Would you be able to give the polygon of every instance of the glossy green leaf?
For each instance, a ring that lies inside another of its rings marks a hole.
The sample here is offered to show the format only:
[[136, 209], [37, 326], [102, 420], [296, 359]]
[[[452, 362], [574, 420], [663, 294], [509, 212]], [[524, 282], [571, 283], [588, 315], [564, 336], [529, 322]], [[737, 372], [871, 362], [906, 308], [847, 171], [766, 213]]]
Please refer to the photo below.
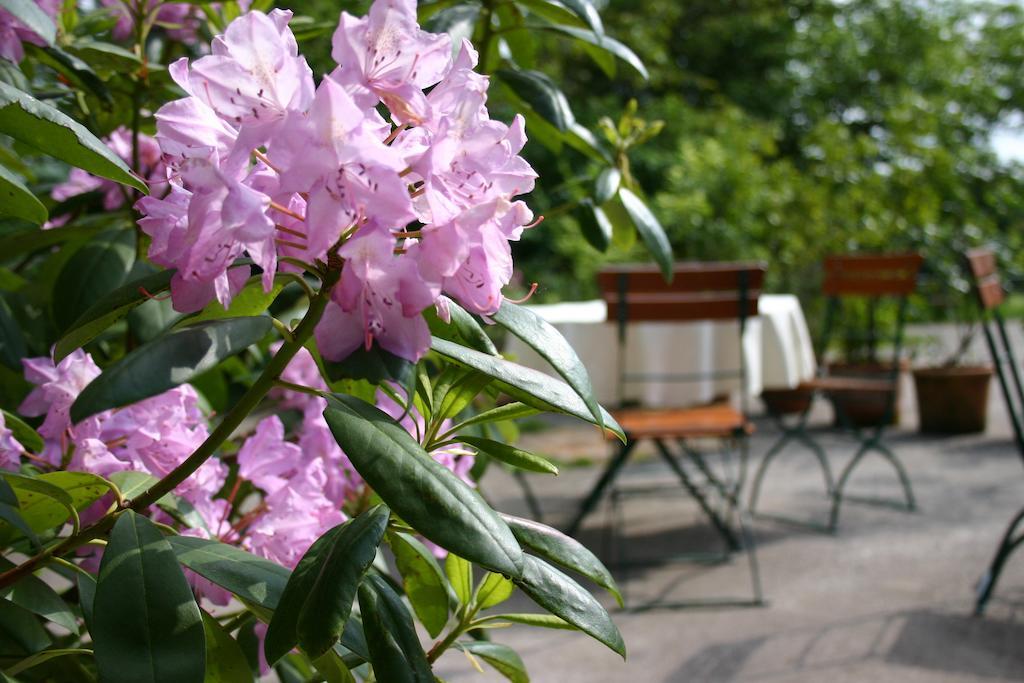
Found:
[[437, 637], [447, 622], [449, 614], [449, 588], [445, 575], [431, 551], [413, 536], [393, 531], [388, 537], [390, 546], [395, 557], [397, 568], [402, 579], [403, 589], [417, 617], [431, 637]]
[[531, 416], [538, 414], [540, 411], [535, 408], [531, 407], [520, 402], [512, 402], [477, 414], [470, 417], [460, 423], [456, 426], [455, 431], [461, 430], [474, 425], [513, 420]]
[[0, 599], [0, 657], [23, 657], [46, 649], [51, 643], [51, 638], [35, 616], [30, 612], [6, 599]]
[[604, 27], [600, 15], [591, 0], [560, 0], [560, 2], [570, 9], [588, 25], [595, 35], [600, 37], [604, 37]]
[[76, 55], [97, 69], [106, 69], [112, 71], [126, 72], [139, 67], [141, 63], [137, 55], [132, 52], [118, 45], [104, 42], [78, 39], [73, 45], [69, 46], [66, 50]]
[[232, 300], [227, 310], [217, 301], [213, 301], [202, 310], [193, 316], [183, 319], [176, 327], [189, 326], [203, 321], [242, 317], [256, 316], [260, 315], [267, 310], [277, 297], [284, 286], [285, 281], [281, 280], [275, 281], [269, 292], [264, 291], [261, 275], [251, 279], [246, 285]]
[[600, 164], [605, 165], [613, 163], [614, 159], [602, 145], [591, 131], [580, 123], [576, 122], [564, 133], [564, 139], [567, 144]]
[[135, 349], [115, 364], [107, 368], [83, 390], [71, 408], [71, 420], [76, 423], [98, 412], [127, 405], [169, 390], [216, 366], [222, 360], [244, 350], [264, 337], [272, 326], [269, 318], [263, 316], [210, 321], [188, 328], [171, 332]]
[[39, 47], [32, 45], [26, 45], [26, 53], [33, 61], [43, 64], [56, 72], [62, 80], [74, 89], [87, 92], [101, 101], [106, 106], [113, 105], [113, 98], [106, 84], [96, 73], [91, 66], [76, 55], [70, 53], [57, 46]]
[[68, 330], [96, 303], [122, 287], [135, 261], [136, 254], [135, 235], [129, 231], [112, 231], [99, 236], [74, 253], [62, 269], [53, 289], [58, 295], [54, 297], [53, 306], [54, 319], [59, 329]]
[[323, 678], [325, 683], [356, 683], [356, 680], [340, 655], [336, 651], [332, 650], [312, 662], [317, 671]]
[[[484, 374], [458, 366], [452, 365], [447, 368], [435, 386], [435, 394], [434, 399], [436, 414], [446, 419], [455, 417], [468, 407], [477, 396], [492, 382], [492, 378]], [[447, 382], [442, 384], [442, 378]]]
[[570, 10], [564, 5], [546, 0], [515, 0], [516, 4], [527, 9], [534, 15], [554, 24], [567, 25], [573, 25], [585, 28], [586, 23], [578, 14]]
[[359, 583], [374, 559], [388, 522], [390, 511], [385, 505], [379, 505], [330, 530], [312, 544], [292, 572], [269, 626], [264, 646], [267, 662], [272, 664], [298, 644], [314, 659], [326, 653], [339, 638], [350, 615]]
[[672, 248], [661, 224], [647, 206], [640, 198], [627, 188], [623, 187], [618, 193], [622, 204], [654, 259], [658, 264], [666, 280], [671, 282], [673, 270], [673, 255]]
[[501, 442], [485, 438], [465, 435], [458, 435], [457, 440], [473, 447], [491, 457], [504, 463], [520, 469], [541, 473], [558, 475], [558, 468], [548, 460], [540, 456]]
[[91, 575], [80, 572], [76, 574], [76, 581], [79, 597], [79, 603], [85, 623], [86, 628], [91, 634], [94, 624], [94, 605], [96, 589], [96, 579]]
[[494, 74], [507, 84], [530, 108], [560, 131], [565, 131], [576, 121], [566, 96], [550, 77], [539, 71], [511, 69], [499, 69]]
[[214, 618], [205, 612], [201, 612], [205, 636], [206, 652], [206, 662], [204, 683], [252, 683], [253, 675], [245, 656], [239, 645]]
[[112, 531], [101, 562], [93, 611], [93, 637], [96, 663], [101, 679], [107, 683], [203, 683], [205, 667], [205, 634], [199, 607], [170, 545], [153, 523], [129, 509], [119, 517]]
[[577, 627], [561, 618], [552, 614], [518, 613], [510, 613], [506, 614], [490, 615], [481, 621], [488, 623], [505, 622], [525, 625], [533, 627], [548, 628], [560, 630], [579, 630]]
[[573, 212], [579, 223], [583, 235], [592, 246], [602, 252], [607, 251], [613, 238], [613, 227], [604, 210], [588, 198], [581, 201], [579, 205]]
[[547, 321], [528, 308], [514, 304], [505, 300], [493, 318], [497, 322], [532, 348], [551, 365], [584, 402], [598, 426], [603, 426], [603, 418], [600, 406], [594, 397], [592, 385], [586, 369], [576, 352], [557, 329]]
[[601, 171], [595, 183], [594, 199], [597, 204], [603, 204], [611, 199], [619, 190], [622, 178], [622, 173], [617, 167], [609, 166]]
[[360, 474], [373, 489], [401, 518], [429, 540], [475, 563], [507, 575], [518, 576], [521, 570], [522, 553], [506, 525], [478, 494], [448, 470], [433, 460], [401, 425], [377, 408], [352, 397], [337, 395], [330, 400], [324, 416], [335, 438]]
[[515, 580], [517, 586], [540, 606], [575, 626], [625, 658], [625, 645], [617, 628], [606, 611], [591, 594], [570, 578], [541, 560], [529, 555], [524, 555], [524, 572], [522, 577]]
[[[68, 605], [52, 587], [35, 575], [30, 575], [21, 579], [11, 588], [5, 597], [14, 603], [60, 626], [77, 635], [79, 631], [78, 622]], [[4, 560], [4, 568], [8, 569], [15, 566]]]
[[514, 591], [514, 584], [508, 579], [498, 574], [489, 572], [479, 586], [476, 595], [476, 602], [480, 609], [487, 609], [495, 606], [503, 602], [509, 598]]
[[450, 322], [446, 323], [438, 317], [436, 312], [433, 308], [425, 310], [424, 315], [433, 334], [442, 338], [457, 342], [481, 352], [491, 355], [499, 355], [493, 342], [486, 334], [481, 326], [473, 316], [452, 300], [447, 300]]
[[[501, 389], [514, 398], [533, 407], [543, 410], [566, 413], [595, 424], [595, 420], [583, 400], [566, 384], [544, 373], [495, 357], [489, 356], [435, 337], [432, 341], [431, 348], [444, 357], [488, 375], [498, 381]], [[625, 437], [617, 421], [602, 408], [601, 413], [605, 429], [610, 430], [624, 441]]]
[[0, 217], [11, 217], [42, 225], [48, 218], [48, 213], [44, 205], [28, 188], [20, 178], [5, 167], [0, 164]]
[[469, 604], [472, 598], [473, 590], [473, 580], [472, 563], [452, 553], [448, 553], [445, 559], [445, 573], [457, 599], [461, 605]]
[[[193, 537], [175, 536], [167, 539], [181, 564], [207, 579], [231, 592], [247, 604], [255, 606], [267, 612], [276, 609], [289, 578], [291, 572], [282, 566], [251, 554], [237, 547], [211, 540]], [[341, 643], [349, 650], [364, 659], [369, 657], [359, 621], [353, 617], [349, 619], [341, 638]]]
[[115, 216], [102, 215], [77, 220], [75, 224], [51, 230], [41, 230], [34, 228], [30, 230], [17, 232], [0, 238], [0, 253], [9, 258], [29, 253], [55, 245], [89, 238], [107, 230], [123, 216]]
[[[17, 495], [21, 516], [34, 532], [39, 533], [55, 528], [73, 516], [72, 510], [80, 512], [111, 490], [106, 481], [93, 473], [58, 471], [30, 477], [6, 473], [2, 474]], [[0, 542], [9, 542], [18, 532], [5, 522], [0, 524]]]
[[550, 561], [582, 574], [610, 592], [621, 605], [622, 596], [613, 577], [604, 565], [591, 551], [578, 541], [556, 529], [534, 521], [502, 513], [502, 517], [509, 525], [519, 542], [536, 554]]
[[606, 35], [599, 36], [590, 30], [562, 25], [542, 25], [537, 28], [565, 34], [601, 49], [617, 57], [628, 64], [645, 80], [649, 80], [649, 74], [642, 61], [631, 49], [622, 43]]
[[404, 388], [409, 392], [415, 381], [415, 364], [388, 352], [375, 345], [370, 350], [360, 347], [341, 362], [323, 361], [324, 369], [330, 382], [348, 379], [364, 380], [377, 385], [386, 382], [393, 382]]
[[40, 453], [44, 447], [44, 441], [37, 431], [28, 425], [17, 416], [4, 410], [0, 410], [6, 428], [12, 432], [12, 436], [16, 440], [28, 451], [34, 453]]
[[[168, 493], [157, 500], [156, 505], [162, 510], [179, 522], [190, 528], [208, 530], [206, 521], [190, 502], [172, 493]], [[160, 481], [151, 475], [137, 471], [127, 470], [110, 474], [110, 481], [117, 486], [125, 500], [130, 500], [140, 495]]]
[[[39, 3], [32, 0], [0, 0], [0, 7], [8, 12], [39, 37], [48, 45], [52, 45], [56, 37], [56, 26], [48, 14], [40, 7]], [[15, 40], [17, 38], [9, 38]]]
[[434, 677], [425, 653], [416, 633], [411, 615], [399, 596], [382, 577], [370, 574], [360, 584], [358, 594], [360, 608], [375, 676], [381, 683], [434, 683]]
[[424, 25], [424, 29], [434, 33], [447, 33], [451, 36], [453, 51], [457, 53], [461, 46], [462, 38], [471, 39], [476, 24], [479, 18], [481, 7], [473, 3], [463, 3], [444, 9], [431, 17], [429, 21]]
[[482, 659], [513, 683], [529, 683], [530, 679], [525, 669], [525, 665], [519, 655], [509, 647], [498, 643], [483, 641], [464, 641], [457, 644], [458, 648], [468, 652], [474, 656]]
[[0, 131], [47, 154], [96, 175], [148, 192], [146, 183], [133, 174], [127, 164], [88, 130], [56, 109], [0, 81]]
[[174, 269], [160, 271], [144, 277], [130, 281], [102, 296], [86, 309], [67, 329], [55, 346], [54, 359], [58, 362], [78, 348], [83, 346], [126, 315], [133, 309], [170, 288], [171, 279], [175, 273]]

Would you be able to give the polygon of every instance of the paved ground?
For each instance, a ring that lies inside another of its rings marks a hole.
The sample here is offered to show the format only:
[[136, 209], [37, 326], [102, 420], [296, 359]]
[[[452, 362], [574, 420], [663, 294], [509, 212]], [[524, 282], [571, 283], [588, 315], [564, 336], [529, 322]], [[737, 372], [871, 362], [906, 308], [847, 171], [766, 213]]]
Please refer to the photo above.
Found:
[[[581, 633], [515, 628], [494, 632], [495, 639], [518, 648], [537, 682], [700, 682], [987, 681], [1024, 681], [1024, 548], [1012, 560], [984, 618], [972, 618], [973, 588], [1008, 521], [1024, 502], [1024, 475], [998, 395], [993, 397], [991, 427], [985, 435], [941, 439], [918, 436], [909, 392], [905, 396], [904, 427], [894, 431], [890, 442], [909, 469], [920, 508], [914, 514], [850, 503], [843, 507], [838, 534], [825, 535], [762, 520], [754, 522], [767, 605], [759, 608], [663, 609], [612, 612], [630, 651], [626, 663]], [[692, 500], [680, 494], [628, 498], [610, 543], [611, 517], [606, 504], [589, 519], [581, 539], [610, 560], [623, 548], [629, 557], [666, 555], [684, 549], [716, 547], [716, 541]], [[730, 562], [711, 566], [676, 561], [618, 574], [632, 606], [713, 596], [745, 597], [751, 590], [745, 555], [735, 555]], [[762, 495], [763, 510], [822, 518], [827, 512], [819, 470], [810, 456], [793, 447], [772, 467]], [[599, 472], [593, 465], [566, 467], [558, 478], [532, 477], [549, 523], [562, 524]], [[591, 429], [560, 423], [547, 431], [526, 436], [523, 443], [564, 463], [579, 459], [600, 460], [608, 451]], [[892, 472], [881, 460], [865, 464], [851, 482], [850, 491], [899, 495]], [[490, 474], [484, 490], [497, 507], [513, 513], [526, 513], [522, 497], [512, 478]], [[836, 471], [853, 452], [854, 442], [826, 431], [831, 411], [822, 404], [814, 421]], [[504, 680], [492, 674], [478, 675], [459, 654], [446, 655], [440, 674], [451, 683]], [[642, 452], [624, 476], [625, 483], [673, 481], [663, 466]], [[778, 434], [764, 422], [750, 451], [755, 464]], [[533, 605], [517, 597], [511, 608], [527, 612]]]

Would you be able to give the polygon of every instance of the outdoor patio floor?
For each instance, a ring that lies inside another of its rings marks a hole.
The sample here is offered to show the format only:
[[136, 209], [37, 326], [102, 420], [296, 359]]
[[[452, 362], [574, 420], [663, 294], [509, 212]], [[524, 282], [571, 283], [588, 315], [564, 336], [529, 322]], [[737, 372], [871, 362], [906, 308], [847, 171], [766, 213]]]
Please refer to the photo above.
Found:
[[[986, 434], [938, 439], [918, 435], [909, 392], [904, 392], [903, 426], [891, 432], [889, 442], [908, 468], [920, 509], [910, 513], [852, 503], [843, 505], [837, 534], [826, 535], [759, 519], [753, 522], [767, 603], [764, 607], [611, 611], [629, 648], [626, 662], [581, 633], [515, 627], [492, 632], [494, 639], [517, 648], [536, 682], [678, 682], [1007, 681], [1024, 680], [1024, 549], [1011, 558], [984, 618], [972, 617], [975, 582], [986, 567], [1008, 520], [1024, 503], [1024, 470], [1013, 444], [1000, 397], [993, 394], [989, 429]], [[549, 524], [563, 525], [599, 473], [597, 466], [570, 466], [572, 460], [606, 458], [609, 448], [590, 427], [560, 422], [543, 431], [523, 436], [523, 445], [566, 464], [559, 477], [530, 476]], [[630, 497], [623, 506], [625, 522], [618, 532], [630, 556], [682, 548], [715, 547], [716, 541], [694, 502], [681, 491], [675, 496]], [[710, 596], [749, 596], [746, 556], [738, 553], [726, 564], [704, 565], [678, 561], [616, 574], [633, 606], [654, 600], [679, 601]], [[761, 510], [822, 519], [828, 514], [821, 476], [810, 454], [793, 445], [770, 468], [762, 494]], [[851, 480], [848, 492], [900, 495], [894, 474], [881, 459], [866, 461]], [[484, 479], [483, 491], [499, 509], [515, 514], [527, 514], [520, 490], [512, 478], [496, 470]], [[837, 473], [854, 451], [855, 441], [827, 430], [831, 410], [821, 401], [813, 421]], [[492, 671], [479, 675], [460, 654], [443, 657], [438, 672], [449, 683], [504, 680]], [[625, 480], [674, 482], [666, 468], [643, 451], [622, 475]], [[609, 519], [607, 502], [588, 519], [580, 539], [610, 560], [604, 540]], [[778, 433], [768, 421], [761, 421], [750, 452], [755, 465]], [[528, 600], [517, 594], [507, 611], [536, 611]], [[615, 603], [604, 594], [601, 601], [611, 609]]]

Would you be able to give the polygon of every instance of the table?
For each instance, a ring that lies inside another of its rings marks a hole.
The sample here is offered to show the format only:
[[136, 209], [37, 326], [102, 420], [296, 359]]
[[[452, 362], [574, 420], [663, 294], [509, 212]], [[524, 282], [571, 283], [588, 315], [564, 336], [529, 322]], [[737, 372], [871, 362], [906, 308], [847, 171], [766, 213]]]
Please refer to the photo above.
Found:
[[[608, 320], [605, 301], [597, 300], [527, 306], [557, 328], [574, 348], [589, 372], [597, 400], [609, 407], [633, 400], [647, 407], [673, 407], [705, 403], [719, 396], [739, 390], [739, 379], [708, 379], [696, 382], [635, 381], [619, 386], [617, 324]], [[739, 368], [740, 345], [735, 321], [717, 323], [646, 322], [630, 324], [625, 351], [625, 373], [631, 375], [683, 376], [709, 370], [734, 371]], [[759, 302], [760, 315], [749, 321], [742, 345], [747, 369], [746, 392], [751, 398], [765, 389], [793, 388], [815, 376], [816, 364], [811, 339], [799, 300], [793, 294], [761, 295]], [[519, 339], [510, 335], [504, 350], [506, 356], [527, 367], [554, 374], [543, 358]]]

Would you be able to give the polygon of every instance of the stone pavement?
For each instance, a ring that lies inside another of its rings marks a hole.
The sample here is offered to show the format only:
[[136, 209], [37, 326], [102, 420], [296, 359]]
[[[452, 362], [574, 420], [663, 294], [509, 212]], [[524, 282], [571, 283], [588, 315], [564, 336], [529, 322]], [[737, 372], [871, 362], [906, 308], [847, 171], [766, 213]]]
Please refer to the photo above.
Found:
[[[1001, 399], [993, 393], [991, 423], [987, 434], [948, 438], [923, 437], [915, 433], [916, 420], [905, 391], [904, 426], [891, 433], [890, 443], [908, 468], [920, 510], [912, 513], [848, 503], [843, 507], [837, 534], [825, 535], [764, 520], [754, 522], [767, 606], [611, 612], [629, 648], [626, 662], [581, 633], [515, 627], [491, 632], [495, 640], [516, 647], [537, 683], [663, 682], [842, 682], [847, 681], [940, 682], [1024, 680], [1024, 547], [1011, 559], [984, 618], [972, 617], [973, 585], [989, 561], [1006, 523], [1024, 502], [1024, 470], [1012, 442]], [[606, 504], [591, 515], [580, 538], [607, 559], [613, 545], [632, 557], [663, 554], [679, 548], [714, 548], [717, 541], [693, 501], [679, 493], [627, 498], [611, 544], [608, 540], [611, 518]], [[562, 525], [599, 472], [597, 466], [571, 466], [575, 459], [601, 460], [609, 452], [591, 427], [560, 422], [543, 431], [523, 436], [523, 445], [565, 464], [559, 477], [531, 476], [549, 524]], [[749, 596], [746, 556], [741, 554], [724, 564], [706, 565], [678, 561], [617, 573], [631, 605], [714, 596]], [[772, 465], [762, 493], [761, 510], [822, 518], [828, 513], [820, 473], [810, 455], [793, 446]], [[879, 458], [865, 462], [850, 481], [849, 493], [899, 494], [894, 475]], [[491, 472], [484, 481], [483, 491], [500, 510], [527, 515], [518, 485], [502, 472]], [[854, 441], [827, 430], [831, 410], [821, 401], [814, 419], [836, 473], [855, 448]], [[501, 681], [492, 671], [479, 675], [458, 652], [443, 657], [438, 673], [449, 683]], [[623, 476], [624, 481], [673, 481], [665, 467], [642, 451]], [[777, 435], [770, 423], [761, 422], [750, 453], [755, 464]], [[537, 608], [517, 593], [507, 611], [532, 611]]]

